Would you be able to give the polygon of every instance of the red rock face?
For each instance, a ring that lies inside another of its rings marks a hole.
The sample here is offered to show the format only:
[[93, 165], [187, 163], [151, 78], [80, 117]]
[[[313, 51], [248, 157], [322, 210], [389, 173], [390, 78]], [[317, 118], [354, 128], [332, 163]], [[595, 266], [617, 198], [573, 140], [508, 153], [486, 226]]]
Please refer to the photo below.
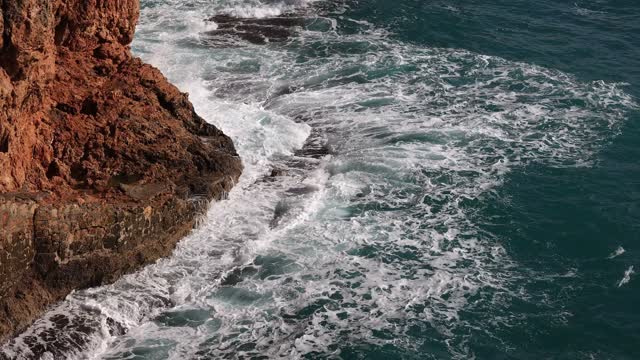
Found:
[[[128, 46], [132, 40], [139, 13], [139, 0], [0, 0], [0, 157], [0, 323], [0, 339], [24, 327], [50, 303], [59, 299], [75, 288], [100, 284], [170, 252], [177, 240], [189, 231], [195, 218], [206, 206], [201, 202], [193, 202], [191, 198], [211, 199], [220, 197], [231, 188], [241, 173], [242, 167], [231, 140], [196, 114], [186, 95], [170, 84], [158, 70], [132, 57]], [[80, 268], [82, 275], [73, 275]]]

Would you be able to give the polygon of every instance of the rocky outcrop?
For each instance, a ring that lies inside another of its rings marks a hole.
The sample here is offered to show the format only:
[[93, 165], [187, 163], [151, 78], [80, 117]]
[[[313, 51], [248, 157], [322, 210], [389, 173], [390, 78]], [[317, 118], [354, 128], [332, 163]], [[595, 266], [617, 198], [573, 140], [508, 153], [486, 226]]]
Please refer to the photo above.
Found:
[[305, 24], [304, 18], [291, 14], [287, 14], [276, 17], [266, 18], [241, 18], [220, 14], [207, 20], [213, 22], [217, 25], [217, 29], [206, 32], [215, 45], [216, 39], [223, 43], [234, 37], [242, 39], [255, 44], [262, 44], [285, 41], [294, 35], [295, 29], [302, 28]]
[[103, 284], [171, 252], [176, 242], [190, 231], [197, 216], [205, 210], [209, 200], [222, 197], [239, 177], [242, 167], [231, 140], [196, 114], [186, 95], [167, 82], [158, 70], [131, 56], [128, 46], [132, 40], [139, 11], [138, 0], [0, 0], [0, 169], [0, 341], [26, 327], [52, 303], [60, 300], [74, 289]]

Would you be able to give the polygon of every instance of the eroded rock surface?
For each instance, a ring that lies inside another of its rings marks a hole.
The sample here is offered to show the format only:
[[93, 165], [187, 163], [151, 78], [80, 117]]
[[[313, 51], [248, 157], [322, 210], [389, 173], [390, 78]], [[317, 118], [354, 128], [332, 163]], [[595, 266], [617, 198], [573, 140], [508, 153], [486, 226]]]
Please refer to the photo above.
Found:
[[209, 200], [222, 197], [233, 185], [243, 169], [231, 140], [196, 114], [186, 95], [170, 84], [158, 70], [131, 56], [129, 49], [139, 12], [138, 0], [0, 0], [0, 169], [0, 341], [23, 329], [52, 303], [60, 300], [73, 289], [103, 284], [171, 252], [176, 242], [190, 231], [196, 217], [204, 211]]
[[269, 18], [240, 18], [222, 14], [208, 19], [209, 22], [215, 22], [217, 29], [207, 32], [207, 35], [221, 39], [227, 39], [231, 37], [236, 37], [250, 42], [254, 44], [265, 44], [271, 42], [280, 42], [288, 40], [294, 33], [295, 29], [304, 27], [305, 22], [304, 18], [290, 14]]

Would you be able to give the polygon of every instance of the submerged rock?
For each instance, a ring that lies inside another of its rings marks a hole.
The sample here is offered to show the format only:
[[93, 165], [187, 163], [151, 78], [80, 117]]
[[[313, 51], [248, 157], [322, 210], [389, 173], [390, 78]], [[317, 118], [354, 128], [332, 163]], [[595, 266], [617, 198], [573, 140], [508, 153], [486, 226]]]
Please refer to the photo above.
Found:
[[72, 290], [103, 284], [171, 252], [176, 242], [190, 231], [195, 219], [206, 209], [208, 200], [222, 198], [238, 179], [243, 167], [231, 140], [196, 114], [187, 96], [169, 83], [158, 70], [131, 56], [129, 48], [139, 13], [138, 0], [106, 1], [91, 0], [51, 1], [25, 0], [0, 2], [0, 169], [0, 341], [25, 328], [51, 304], [62, 299]]
[[222, 14], [213, 17], [207, 20], [217, 24], [217, 29], [206, 32], [210, 36], [234, 36], [255, 44], [265, 44], [269, 42], [281, 42], [286, 40], [293, 36], [295, 28], [303, 27], [305, 22], [304, 18], [292, 15], [285, 15], [269, 18], [240, 18]]

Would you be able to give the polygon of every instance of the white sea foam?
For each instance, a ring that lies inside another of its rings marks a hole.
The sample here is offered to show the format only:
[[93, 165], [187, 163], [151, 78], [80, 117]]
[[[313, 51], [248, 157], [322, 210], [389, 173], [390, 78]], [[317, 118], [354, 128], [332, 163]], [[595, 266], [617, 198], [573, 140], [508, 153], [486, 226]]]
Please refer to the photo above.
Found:
[[635, 275], [634, 266], [630, 266], [624, 273], [624, 274], [623, 278], [619, 281], [618, 286], [619, 287], [621, 287], [626, 284], [631, 280], [631, 277], [634, 273]]
[[608, 256], [608, 259], [612, 259], [621, 255], [625, 253], [625, 249], [621, 246], [620, 245], [617, 249]]
[[[444, 338], [453, 356], [470, 357], [463, 340], [451, 340], [455, 328], [464, 324], [461, 312], [507, 301], [509, 297], [527, 298], [517, 287], [517, 266], [497, 240], [479, 229], [476, 219], [468, 212], [495, 190], [513, 168], [535, 163], [558, 167], [592, 165], [599, 148], [616, 134], [626, 109], [635, 105], [617, 84], [581, 82], [562, 72], [460, 50], [428, 48], [392, 41], [386, 32], [362, 23], [362, 33], [337, 35], [335, 25], [324, 31], [306, 30], [286, 45], [256, 46], [240, 42], [228, 47], [209, 48], [198, 19], [233, 8], [241, 16], [263, 16], [263, 3], [247, 12], [235, 2], [187, 2], [168, 0], [144, 9], [134, 51], [159, 68], [190, 97], [198, 113], [232, 137], [245, 164], [245, 172], [227, 200], [214, 203], [198, 229], [178, 245], [174, 255], [108, 286], [74, 293], [24, 335], [7, 351], [26, 351], [25, 337], [49, 328], [56, 313], [83, 320], [100, 331], [86, 335], [92, 344], [75, 357], [122, 358], [143, 350], [168, 359], [259, 355], [301, 358], [311, 353], [338, 354], [343, 344], [391, 345], [410, 350], [420, 345], [408, 335], [413, 327], [431, 329]], [[324, 141], [331, 153], [314, 158], [295, 153], [307, 138]], [[108, 322], [120, 324], [128, 334], [110, 334]], [[273, 167], [287, 170], [286, 175], [265, 179]], [[300, 4], [268, 4], [264, 6], [286, 7]]]
[[[224, 60], [224, 69], [209, 67], [209, 90], [231, 104], [243, 102], [289, 118], [304, 118], [307, 123], [325, 133], [337, 156], [317, 168], [324, 181], [315, 183], [321, 188], [301, 206], [303, 215], [290, 215], [290, 225], [267, 230], [268, 212], [250, 226], [235, 263], [244, 264], [267, 254], [294, 262], [284, 276], [250, 277], [233, 287], [254, 300], [249, 307], [240, 305], [224, 296], [209, 298], [204, 307], [214, 309], [221, 326], [215, 331], [232, 339], [212, 345], [204, 352], [218, 355], [238, 350], [239, 344], [255, 344], [258, 354], [299, 357], [313, 351], [331, 353], [340, 335], [353, 342], [387, 343], [372, 334], [389, 332], [398, 335], [404, 331], [397, 321], [424, 320], [446, 336], [471, 297], [483, 288], [504, 289], [511, 280], [510, 261], [500, 246], [477, 238], [476, 230], [461, 206], [465, 201], [473, 201], [500, 184], [508, 169], [537, 161], [552, 166], [588, 166], [594, 159], [591, 154], [603, 143], [603, 130], [614, 135], [623, 111], [632, 101], [615, 85], [598, 82], [585, 84], [557, 71], [456, 50], [418, 48], [389, 41], [383, 32], [371, 32], [337, 39], [322, 33], [306, 33], [305, 43], [323, 44], [339, 54], [329, 59], [315, 58], [303, 63], [293, 63], [289, 53], [276, 48], [252, 48], [245, 52], [236, 50]], [[251, 205], [214, 222], [218, 239], [239, 237], [226, 221], [249, 211], [256, 202], [252, 191], [266, 191], [253, 183], [247, 189]], [[193, 343], [206, 343], [213, 335], [205, 331], [189, 342], [189, 350], [178, 345], [175, 353], [188, 354]], [[292, 325], [277, 314], [292, 316], [310, 307], [319, 309]], [[247, 77], [238, 77], [237, 68], [259, 63]], [[242, 145], [243, 139], [236, 137], [250, 159], [255, 147]], [[282, 87], [302, 89], [280, 96]], [[429, 270], [416, 270], [416, 264], [429, 264]], [[348, 45], [347, 53], [340, 53], [341, 42]], [[362, 47], [363, 51], [352, 55], [353, 47]], [[403, 259], [400, 254], [412, 254], [413, 260]], [[234, 127], [222, 128], [233, 135]], [[258, 322], [249, 325], [244, 319]]]
[[574, 3], [574, 12], [578, 15], [584, 16], [588, 16], [601, 15], [606, 13], [602, 11], [588, 9], [584, 7], [580, 7], [578, 3]]

